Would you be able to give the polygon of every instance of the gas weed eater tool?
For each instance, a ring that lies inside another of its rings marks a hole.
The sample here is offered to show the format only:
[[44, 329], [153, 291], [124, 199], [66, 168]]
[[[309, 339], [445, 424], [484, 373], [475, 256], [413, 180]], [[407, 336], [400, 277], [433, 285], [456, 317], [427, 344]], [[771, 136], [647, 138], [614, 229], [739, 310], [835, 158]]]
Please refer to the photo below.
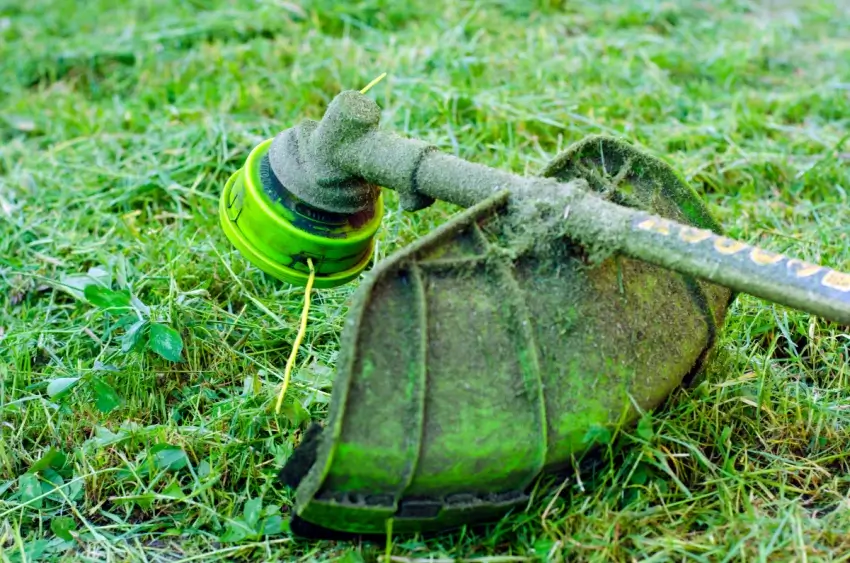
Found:
[[222, 191], [220, 207], [221, 227], [237, 249], [262, 271], [292, 284], [306, 285], [313, 264], [316, 287], [332, 287], [356, 279], [370, 263], [383, 211], [381, 188], [396, 190], [404, 210], [417, 211], [439, 199], [462, 206], [466, 211], [373, 267], [357, 289], [346, 321], [327, 424], [312, 427], [281, 472], [282, 481], [297, 491], [291, 528], [298, 536], [333, 537], [342, 534], [384, 534], [390, 521], [394, 532], [435, 532], [493, 521], [528, 504], [528, 489], [539, 475], [565, 468], [573, 457], [589, 450], [585, 438], [593, 428], [635, 423], [639, 410], [655, 409], [682, 382], [705, 368], [732, 300], [738, 291], [850, 325], [850, 275], [726, 238], [700, 198], [670, 166], [622, 141], [604, 136], [587, 137], [558, 156], [538, 177], [523, 177], [447, 155], [426, 143], [379, 130], [379, 106], [360, 92], [344, 91], [335, 98], [320, 121], [306, 120], [256, 147]]

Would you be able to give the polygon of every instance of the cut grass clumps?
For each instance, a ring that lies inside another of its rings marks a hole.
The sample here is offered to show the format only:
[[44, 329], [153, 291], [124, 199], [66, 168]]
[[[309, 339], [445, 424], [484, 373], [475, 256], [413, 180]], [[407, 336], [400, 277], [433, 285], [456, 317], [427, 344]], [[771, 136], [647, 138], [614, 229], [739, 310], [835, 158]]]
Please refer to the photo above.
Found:
[[[233, 250], [216, 223], [218, 194], [254, 146], [303, 118], [319, 119], [338, 91], [361, 88], [385, 69], [390, 75], [368, 93], [382, 106], [382, 125], [478, 163], [536, 175], [565, 147], [594, 133], [618, 134], [669, 161], [698, 192], [730, 236], [844, 271], [850, 268], [847, 90], [838, 77], [850, 75], [847, 5], [839, 1], [681, 3], [659, 7], [637, 0], [618, 3], [482, 2], [417, 0], [320, 10], [320, 3], [76, 2], [54, 0], [0, 8], [0, 560], [375, 560], [386, 551], [383, 545], [293, 542], [284, 526], [293, 500], [274, 480], [311, 421], [326, 421], [342, 326], [354, 285], [314, 293], [308, 328], [280, 417], [273, 414], [276, 395], [298, 326], [304, 291], [269, 280]], [[717, 341], [719, 359], [694, 387], [680, 390], [630, 432], [596, 437], [604, 446], [597, 464], [579, 466], [534, 488], [526, 509], [481, 530], [465, 530], [439, 538], [397, 538], [390, 548], [397, 559], [518, 561], [557, 560], [837, 560], [847, 551], [848, 329], [743, 295], [737, 300]], [[418, 213], [403, 213], [395, 193], [386, 191], [386, 211], [376, 256], [384, 258], [445, 222], [458, 210], [442, 202]], [[64, 281], [91, 274], [110, 291], [130, 296], [130, 309], [106, 309], [65, 288]], [[141, 331], [137, 347], [123, 347], [137, 321], [164, 325], [180, 335], [181, 354], [165, 358], [150, 346], [150, 331]], [[84, 57], [75, 72], [56, 73], [51, 65], [67, 54]], [[92, 55], [132, 52], [132, 65], [101, 58], [92, 71]], [[50, 69], [46, 79], [23, 70]]]

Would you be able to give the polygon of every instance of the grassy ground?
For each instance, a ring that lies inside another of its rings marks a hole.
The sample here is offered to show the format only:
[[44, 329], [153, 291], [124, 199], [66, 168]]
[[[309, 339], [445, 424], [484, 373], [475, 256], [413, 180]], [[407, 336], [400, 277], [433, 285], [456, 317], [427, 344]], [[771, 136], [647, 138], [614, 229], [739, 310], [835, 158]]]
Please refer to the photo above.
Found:
[[[384, 546], [292, 542], [278, 514], [292, 499], [274, 485], [275, 471], [289, 455], [306, 418], [324, 418], [347, 298], [355, 286], [317, 292], [285, 417], [273, 416], [274, 398], [297, 326], [303, 291], [271, 282], [233, 251], [216, 224], [216, 195], [253, 146], [303, 117], [319, 118], [327, 102], [341, 89], [360, 88], [383, 70], [391, 75], [370, 93], [384, 109], [384, 127], [424, 138], [461, 157], [523, 173], [534, 173], [568, 144], [594, 132], [622, 134], [673, 163], [703, 195], [732, 236], [840, 269], [850, 269], [850, 145], [850, 6], [841, 0], [606, 1], [472, 0], [139, 1], [5, 0], [0, 10], [0, 560], [200, 561], [252, 559], [369, 561], [381, 556]], [[397, 537], [391, 551], [398, 560], [490, 557], [486, 561], [578, 560], [821, 561], [846, 559], [850, 548], [849, 329], [743, 296], [736, 304], [721, 342], [721, 358], [701, 385], [677, 393], [648, 429], [618, 436], [603, 467], [564, 482], [561, 495], [541, 487], [528, 510], [480, 532], [466, 531], [434, 540]], [[416, 214], [402, 213], [391, 192], [378, 254], [385, 256], [446, 219], [454, 210], [442, 204]], [[86, 272], [136, 296], [135, 309], [152, 324], [137, 333], [139, 348], [128, 350], [134, 320], [102, 308], [115, 294], [81, 295]], [[180, 362], [162, 344], [178, 342], [184, 342]]]

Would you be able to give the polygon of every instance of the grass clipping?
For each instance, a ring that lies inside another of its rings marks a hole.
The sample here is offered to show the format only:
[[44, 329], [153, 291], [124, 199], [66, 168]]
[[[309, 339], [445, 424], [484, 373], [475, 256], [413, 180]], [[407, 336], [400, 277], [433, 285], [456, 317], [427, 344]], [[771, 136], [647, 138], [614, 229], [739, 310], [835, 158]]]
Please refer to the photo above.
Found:
[[[302, 311], [300, 326], [290, 355], [285, 368], [284, 379], [277, 400], [275, 410], [276, 415], [279, 415], [289, 384], [293, 367], [302, 341], [306, 332], [308, 316], [309, 314], [311, 293], [315, 278], [315, 271], [312, 259], [308, 258], [308, 264], [310, 271], [305, 290], [304, 305]], [[386, 77], [388, 73], [384, 72], [373, 80], [360, 91], [364, 94]]]
[[289, 384], [294, 363], [302, 341], [306, 332], [308, 318], [310, 307], [310, 300], [312, 288], [315, 278], [315, 270], [312, 259], [308, 258], [308, 264], [310, 272], [305, 290], [304, 305], [302, 311], [300, 326], [290, 355], [285, 368], [284, 379], [278, 397], [275, 410], [276, 415], [279, 415]]

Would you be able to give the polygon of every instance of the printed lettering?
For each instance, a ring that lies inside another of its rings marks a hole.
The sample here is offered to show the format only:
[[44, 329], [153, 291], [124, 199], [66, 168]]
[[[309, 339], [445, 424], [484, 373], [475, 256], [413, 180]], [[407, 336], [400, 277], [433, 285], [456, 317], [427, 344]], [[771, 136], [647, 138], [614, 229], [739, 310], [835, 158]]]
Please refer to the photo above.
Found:
[[822, 267], [818, 265], [809, 263], [798, 259], [790, 259], [787, 264], [787, 268], [795, 274], [799, 278], [809, 277], [820, 271]]
[[720, 253], [726, 255], [732, 255], [748, 247], [748, 245], [742, 242], [720, 236], [714, 243], [715, 250]]
[[691, 227], [683, 227], [679, 234], [681, 240], [692, 244], [701, 242], [711, 237], [713, 233], [708, 230]]
[[842, 292], [850, 292], [850, 274], [843, 273], [831, 270], [826, 274], [825, 274], [822, 280], [822, 285], [835, 289]]
[[669, 222], [659, 218], [649, 218], [638, 224], [638, 228], [644, 230], [651, 231], [666, 235], [670, 235], [670, 224]]
[[760, 265], [769, 265], [774, 264], [782, 260], [785, 257], [781, 254], [768, 251], [758, 248], [753, 248], [750, 255], [752, 261]]

